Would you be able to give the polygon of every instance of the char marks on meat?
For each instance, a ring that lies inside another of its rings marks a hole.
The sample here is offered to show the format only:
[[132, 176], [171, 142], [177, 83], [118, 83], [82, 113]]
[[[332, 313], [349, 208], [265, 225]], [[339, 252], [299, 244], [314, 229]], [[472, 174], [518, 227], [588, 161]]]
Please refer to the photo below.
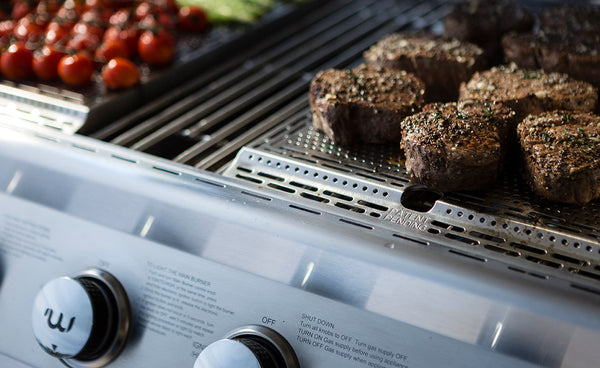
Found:
[[585, 113], [562, 111], [552, 111], [536, 116], [529, 116], [518, 125], [518, 135], [522, 150], [525, 177], [534, 192], [539, 196], [548, 200], [567, 203], [583, 204], [600, 197], [600, 117], [589, 113]]
[[401, 144], [406, 156], [406, 169], [412, 177], [432, 189], [443, 191], [476, 190], [488, 188], [494, 184], [503, 167], [504, 158], [507, 153], [508, 139], [506, 135], [510, 127], [514, 128], [515, 112], [500, 103], [472, 102], [465, 105], [454, 103], [434, 103], [425, 106], [422, 112], [406, 118], [402, 123], [403, 134]]
[[531, 71], [518, 68], [513, 64], [491, 68], [493, 69], [475, 73], [469, 82], [461, 85], [459, 101], [480, 100], [485, 100], [502, 102], [516, 111], [519, 118], [523, 118], [529, 114], [537, 114], [547, 111], [561, 109], [588, 112], [594, 111], [597, 105], [598, 97], [597, 89], [589, 83], [577, 81], [562, 73], [547, 73], [541, 70]]
[[362, 65], [352, 70], [331, 69], [319, 72], [311, 82], [309, 94], [309, 101], [313, 117], [313, 124], [315, 128], [322, 131], [337, 144], [346, 145], [359, 142], [374, 143], [399, 143], [401, 135], [400, 123], [405, 117], [417, 112], [421, 109], [424, 104], [425, 85], [422, 81], [411, 73], [383, 70]]
[[600, 8], [596, 7], [577, 8], [573, 7], [548, 8], [540, 16], [540, 30], [536, 33], [510, 33], [503, 37], [502, 42], [506, 60], [527, 69], [542, 69], [549, 72], [567, 73], [575, 79], [587, 81], [600, 88]]
[[394, 33], [383, 38], [364, 53], [364, 59], [370, 65], [390, 69], [404, 70], [414, 74], [426, 83], [427, 101], [453, 101], [457, 100], [460, 83], [468, 80], [475, 71], [484, 69], [487, 64], [482, 49], [473, 44], [453, 39], [426, 34]]
[[512, 31], [521, 32], [529, 32], [533, 27], [536, 18], [526, 9], [515, 2], [503, 0], [471, 0], [456, 4], [451, 11], [444, 19], [445, 36], [477, 44], [485, 50], [489, 60], [494, 63], [502, 61], [501, 37], [505, 34]]

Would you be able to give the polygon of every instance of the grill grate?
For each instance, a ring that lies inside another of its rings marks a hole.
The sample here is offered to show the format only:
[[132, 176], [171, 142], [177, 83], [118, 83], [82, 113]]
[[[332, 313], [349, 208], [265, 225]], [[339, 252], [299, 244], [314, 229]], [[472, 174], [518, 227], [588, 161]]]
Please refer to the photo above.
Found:
[[216, 172], [263, 189], [278, 192], [303, 203], [338, 214], [351, 224], [371, 229], [379, 228], [391, 231], [395, 236], [425, 245], [442, 244], [455, 254], [481, 261], [498, 258], [509, 265], [509, 270], [544, 279], [559, 277], [580, 280], [572, 286], [600, 294], [597, 287], [589, 287], [600, 280], [600, 203], [596, 202], [580, 208], [537, 202], [516, 171], [508, 171], [494, 189], [480, 193], [437, 193], [413, 184], [406, 172], [398, 146], [357, 145], [350, 148], [336, 146], [312, 127], [307, 98], [308, 85], [316, 72], [327, 68], [353, 66], [361, 62], [362, 52], [386, 34], [403, 29], [429, 29], [441, 31], [440, 21], [452, 5], [442, 1], [355, 0], [323, 2], [314, 9], [253, 46], [227, 59], [221, 64], [201, 74], [183, 86], [90, 135], [95, 138], [171, 160], [197, 169]]
[[[343, 67], [358, 62], [363, 51], [384, 35], [411, 25], [411, 21], [418, 19], [421, 26], [434, 23], [448, 8], [437, 2], [416, 0], [403, 2], [363, 0], [326, 2], [318, 10], [307, 15], [239, 55], [234, 55], [222, 65], [182, 87], [179, 92], [170, 94], [98, 131], [91, 133], [92, 137], [153, 154], [202, 169], [217, 171], [223, 163], [233, 158], [235, 151], [278, 122], [273, 116], [286, 116], [296, 112], [306, 105], [306, 91], [311, 78], [317, 71], [330, 67]], [[266, 127], [264, 121], [272, 121]], [[247, 134], [252, 128], [255, 134]]]

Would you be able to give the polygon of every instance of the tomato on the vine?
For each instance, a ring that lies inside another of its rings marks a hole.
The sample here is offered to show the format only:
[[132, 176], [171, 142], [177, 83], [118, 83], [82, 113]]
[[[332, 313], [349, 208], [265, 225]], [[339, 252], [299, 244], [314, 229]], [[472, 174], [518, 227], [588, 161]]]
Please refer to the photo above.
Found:
[[164, 12], [161, 13], [149, 15], [138, 21], [137, 25], [140, 29], [145, 30], [151, 30], [159, 28], [163, 28], [169, 31], [174, 31], [178, 20], [176, 16]]
[[109, 24], [112, 26], [124, 27], [131, 24], [134, 16], [132, 10], [128, 8], [123, 8], [121, 9], [120, 9], [112, 15], [109, 19]]
[[163, 11], [173, 14], [177, 14], [179, 7], [176, 1], [177, 0], [153, 0], [157, 7]]
[[150, 15], [154, 15], [157, 11], [156, 10], [156, 6], [152, 3], [148, 1], [141, 1], [136, 7], [134, 11], [134, 15], [136, 20], [139, 21], [146, 17]]
[[75, 24], [71, 30], [71, 35], [80, 35], [91, 34], [101, 39], [105, 31], [104, 27], [98, 23], [90, 21], [89, 22], [81, 20]]
[[138, 40], [140, 35], [140, 31], [136, 27], [132, 26], [122, 28], [115, 26], [113, 26], [108, 28], [104, 34], [103, 41], [106, 42], [110, 40], [118, 40], [123, 42], [127, 45], [129, 56], [133, 56], [137, 54]]
[[46, 31], [44, 39], [44, 44], [53, 44], [66, 43], [70, 37], [68, 28], [61, 26], [53, 21], [46, 27]]
[[45, 32], [44, 27], [36, 22], [36, 18], [33, 14], [29, 14], [19, 19], [15, 25], [13, 32], [14, 37], [19, 41], [25, 42], [32, 41], [36, 41], [42, 38]]
[[129, 58], [129, 50], [125, 42], [119, 39], [110, 39], [103, 42], [100, 47], [96, 49], [94, 55], [97, 60], [102, 62], [106, 62], [116, 57]]
[[33, 5], [26, 1], [20, 1], [16, 3], [15, 3], [12, 9], [11, 14], [12, 19], [17, 20], [18, 20], [30, 13], [33, 9]]
[[182, 29], [193, 32], [203, 32], [207, 30], [209, 24], [206, 12], [200, 7], [191, 5], [193, 6], [184, 6], [179, 9], [178, 17], [179, 19], [179, 25]]
[[146, 30], [141, 35], [138, 42], [138, 52], [143, 61], [151, 65], [158, 66], [163, 66], [169, 63], [173, 60], [175, 54], [176, 48], [175, 42], [173, 36], [163, 29], [159, 29], [155, 30]]
[[7, 50], [0, 56], [0, 70], [5, 77], [12, 80], [21, 80], [26, 79], [32, 75], [32, 68], [33, 52], [26, 47], [25, 43], [17, 41], [17, 42], [11, 44]]
[[4, 41], [9, 41], [12, 36], [14, 30], [15, 24], [15, 22], [11, 20], [3, 20], [5, 21], [0, 21], [0, 38]]
[[104, 67], [101, 74], [105, 86], [110, 89], [126, 89], [131, 87], [138, 83], [140, 79], [138, 68], [133, 62], [125, 58], [116, 57], [110, 60]]
[[95, 35], [90, 33], [85, 34], [77, 34], [70, 38], [66, 44], [65, 49], [69, 52], [87, 51], [92, 52], [100, 45], [101, 41], [102, 40]]
[[44, 45], [42, 49], [35, 53], [34, 54], [32, 66], [33, 67], [33, 71], [38, 78], [45, 80], [50, 80], [55, 79], [58, 75], [58, 65], [64, 54], [56, 49], [53, 45]]
[[73, 55], [64, 55], [59, 62], [58, 69], [58, 74], [61, 80], [65, 83], [72, 86], [82, 86], [90, 81], [94, 71], [94, 64], [90, 56], [84, 52], [80, 52]]
[[38, 4], [35, 9], [35, 12], [39, 14], [47, 14], [52, 15], [56, 13], [57, 13], [61, 6], [60, 2], [57, 0], [43, 0], [38, 3]]

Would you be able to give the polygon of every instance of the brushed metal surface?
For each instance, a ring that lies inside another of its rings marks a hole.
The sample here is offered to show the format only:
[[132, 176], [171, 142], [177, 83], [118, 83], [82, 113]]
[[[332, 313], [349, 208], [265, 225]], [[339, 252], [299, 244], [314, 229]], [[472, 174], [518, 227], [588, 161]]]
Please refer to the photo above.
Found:
[[560, 279], [544, 280], [509, 271], [501, 261], [491, 258], [480, 259], [450, 252], [447, 247], [376, 228], [370, 228], [339, 211], [325, 211], [308, 200], [290, 201], [286, 196], [261, 192], [236, 181], [81, 138], [0, 127], [0, 158], [7, 169], [0, 170], [0, 276], [0, 323], [8, 333], [0, 335], [0, 353], [37, 367], [58, 367], [62, 365], [39, 349], [28, 326], [35, 294], [46, 281], [95, 266], [113, 274], [123, 285], [131, 300], [134, 329], [128, 343], [110, 367], [153, 366], [191, 366], [202, 348], [240, 326], [254, 324], [268, 326], [283, 336], [296, 352], [301, 367], [444, 367], [535, 367], [585, 367], [600, 359], [600, 296], [574, 288]]

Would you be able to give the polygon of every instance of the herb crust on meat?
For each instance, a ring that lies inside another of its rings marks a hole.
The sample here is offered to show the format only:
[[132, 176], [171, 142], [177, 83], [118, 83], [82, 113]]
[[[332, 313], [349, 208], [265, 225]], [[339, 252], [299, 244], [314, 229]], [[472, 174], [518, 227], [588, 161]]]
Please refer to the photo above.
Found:
[[478, 100], [499, 101], [514, 109], [521, 119], [529, 114], [537, 114], [547, 111], [560, 109], [578, 111], [590, 112], [595, 110], [598, 100], [598, 93], [596, 88], [589, 83], [575, 80], [567, 75], [560, 73], [547, 73], [542, 70], [531, 71], [519, 68], [514, 64], [498, 66], [482, 72], [476, 72], [468, 82], [461, 84], [459, 101]]
[[322, 131], [337, 144], [346, 145], [360, 142], [371, 143], [399, 143], [401, 135], [400, 122], [407, 116], [419, 111], [424, 104], [425, 85], [421, 80], [410, 73], [384, 70], [361, 65], [357, 68], [350, 70], [331, 69], [319, 72], [311, 82], [309, 94], [309, 101], [313, 117], [313, 124], [315, 128]]
[[426, 105], [422, 112], [406, 118], [402, 123], [403, 134], [401, 146], [405, 151], [407, 172], [415, 179], [432, 189], [443, 191], [476, 190], [488, 188], [494, 184], [503, 167], [503, 162], [507, 152], [509, 139], [506, 135], [509, 128], [514, 126], [513, 120], [515, 112], [499, 103], [476, 102], [463, 106], [453, 103], [437, 103]]
[[426, 34], [395, 33], [385, 37], [365, 51], [363, 55], [366, 62], [370, 65], [384, 68], [402, 70], [412, 73], [425, 82], [428, 101], [437, 102], [457, 100], [460, 83], [468, 80], [474, 72], [485, 68], [487, 63], [483, 54], [483, 50], [476, 45], [458, 40]]
[[539, 196], [548, 200], [566, 203], [583, 204], [600, 197], [600, 117], [589, 113], [585, 113], [565, 111], [551, 111], [536, 116], [530, 115], [519, 124], [517, 131], [521, 146], [524, 165], [525, 178], [534, 192]]

